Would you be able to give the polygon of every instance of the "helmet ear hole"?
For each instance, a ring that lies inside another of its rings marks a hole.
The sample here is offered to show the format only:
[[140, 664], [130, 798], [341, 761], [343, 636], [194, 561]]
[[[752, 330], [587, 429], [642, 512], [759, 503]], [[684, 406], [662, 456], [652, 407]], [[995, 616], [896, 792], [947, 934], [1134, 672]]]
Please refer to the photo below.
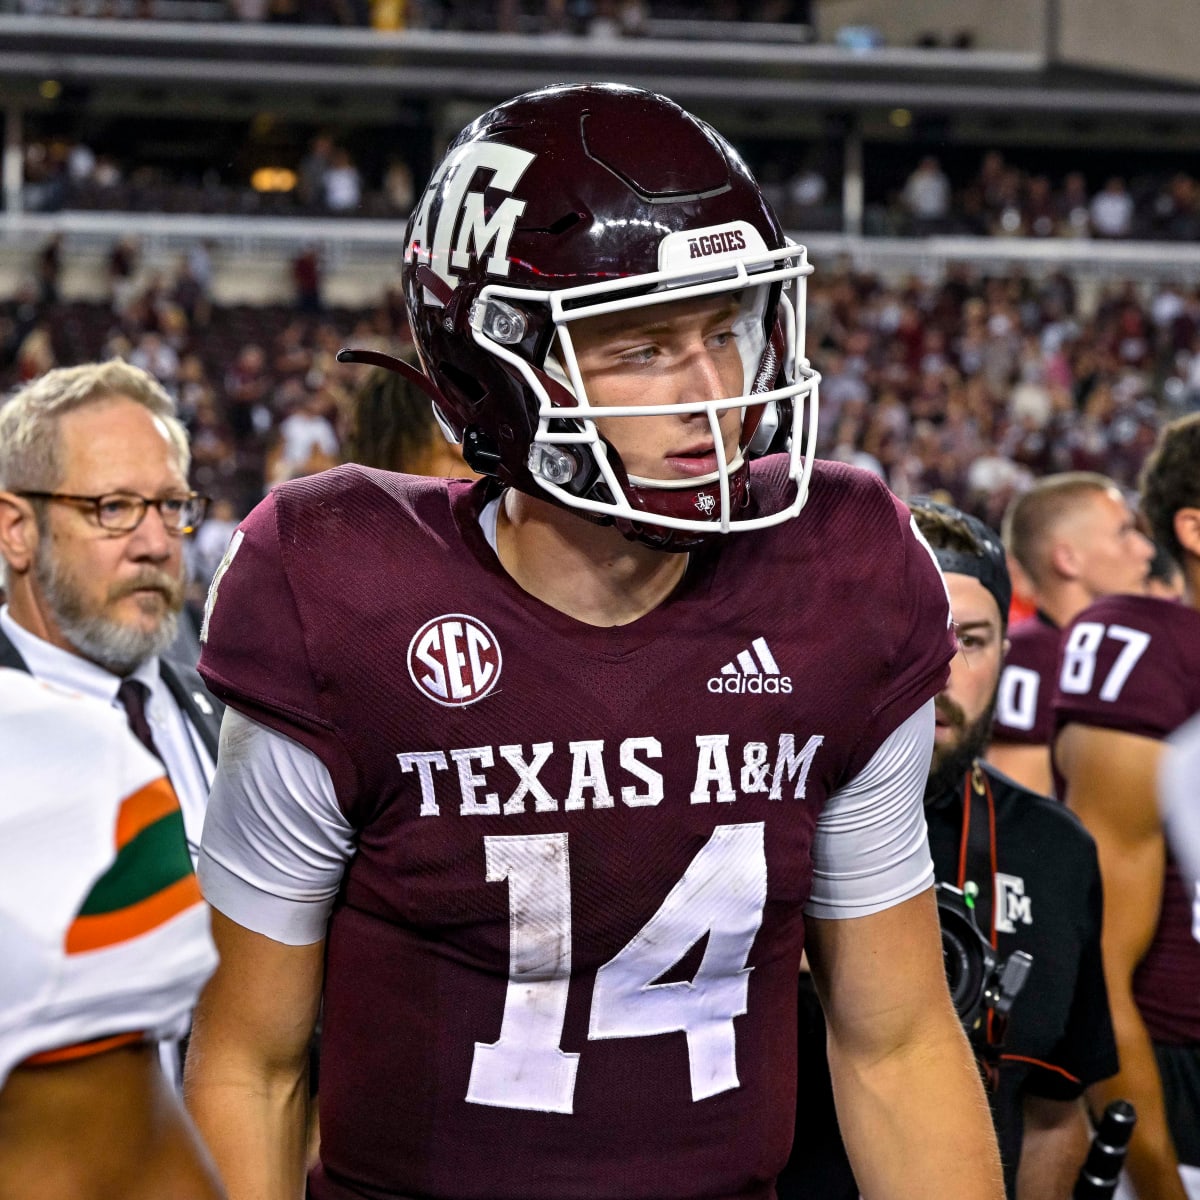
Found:
[[486, 395], [486, 391], [478, 379], [463, 370], [451, 361], [443, 360], [437, 364], [438, 372], [466, 401], [472, 407], [477, 406]]

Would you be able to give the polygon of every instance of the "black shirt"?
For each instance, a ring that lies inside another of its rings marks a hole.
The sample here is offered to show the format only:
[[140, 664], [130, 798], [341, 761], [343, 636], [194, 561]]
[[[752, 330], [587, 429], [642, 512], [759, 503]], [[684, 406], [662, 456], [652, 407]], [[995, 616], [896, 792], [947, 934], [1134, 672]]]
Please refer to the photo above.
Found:
[[[1022, 1103], [1026, 1094], [1061, 1100], [1076, 1098], [1088, 1085], [1116, 1073], [1117, 1059], [1101, 959], [1102, 892], [1094, 840], [1064, 806], [1028, 791], [990, 766], [982, 765], [994, 804], [997, 889], [995, 914], [998, 955], [1003, 959], [1018, 949], [1032, 954], [1033, 962], [1025, 987], [1014, 1003], [1001, 1060], [997, 1090], [990, 1096], [1009, 1196], [1013, 1196], [1022, 1138]], [[801, 1066], [796, 1136], [792, 1157], [779, 1183], [779, 1200], [830, 1200], [857, 1195], [840, 1147], [829, 1137], [831, 1096], [823, 1063], [823, 1024], [814, 1018], [815, 997], [808, 986], [802, 987], [800, 1024]], [[965, 782], [925, 808], [937, 881], [959, 885]]]

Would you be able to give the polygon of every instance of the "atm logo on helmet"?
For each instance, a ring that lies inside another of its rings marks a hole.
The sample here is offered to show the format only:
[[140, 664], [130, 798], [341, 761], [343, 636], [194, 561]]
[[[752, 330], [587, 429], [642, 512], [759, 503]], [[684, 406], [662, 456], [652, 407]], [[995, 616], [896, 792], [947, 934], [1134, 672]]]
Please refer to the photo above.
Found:
[[476, 618], [462, 614], [445, 614], [426, 622], [413, 637], [408, 648], [408, 668], [413, 682], [425, 696], [439, 704], [456, 707], [471, 704], [483, 698], [493, 690], [501, 673], [502, 657], [498, 641], [490, 629]]
[[[517, 222], [527, 204], [509, 195], [495, 206], [489, 219], [485, 212], [484, 189], [469, 190], [479, 170], [490, 172], [491, 178], [484, 186], [487, 191], [512, 193], [536, 156], [531, 152], [495, 143], [469, 142], [444, 160], [424, 191], [413, 224], [406, 256], [414, 262], [427, 264], [444, 283], [453, 289], [458, 284], [458, 272], [467, 268], [474, 256], [492, 276], [507, 277], [509, 273], [508, 246]], [[429, 228], [433, 205], [441, 198], [431, 242]]]

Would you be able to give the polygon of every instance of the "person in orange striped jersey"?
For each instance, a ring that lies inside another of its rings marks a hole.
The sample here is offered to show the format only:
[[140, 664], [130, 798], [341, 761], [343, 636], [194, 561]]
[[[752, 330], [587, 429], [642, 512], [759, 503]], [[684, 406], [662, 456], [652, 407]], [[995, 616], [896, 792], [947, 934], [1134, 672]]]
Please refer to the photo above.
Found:
[[216, 962], [207, 912], [193, 873], [177, 799], [158, 761], [136, 741], [118, 711], [19, 672], [0, 668], [0, 1021], [0, 1198], [158, 1200], [219, 1200], [224, 1194], [214, 1168], [160, 1067], [155, 1043], [181, 1029]]

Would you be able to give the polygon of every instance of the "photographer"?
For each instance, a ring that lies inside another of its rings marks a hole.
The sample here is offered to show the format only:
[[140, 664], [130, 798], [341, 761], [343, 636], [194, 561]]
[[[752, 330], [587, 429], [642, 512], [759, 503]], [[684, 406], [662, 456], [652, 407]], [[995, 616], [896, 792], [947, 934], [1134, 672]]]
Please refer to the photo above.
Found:
[[[1088, 1148], [1088, 1127], [1080, 1096], [1087, 1085], [1116, 1073], [1117, 1063], [1100, 955], [1101, 890], [1094, 843], [1076, 819], [1059, 805], [1024, 789], [983, 762], [1003, 656], [1011, 587], [1000, 540], [982, 523], [947, 506], [919, 500], [912, 505], [915, 519], [944, 571], [960, 645], [947, 685], [937, 698], [937, 733], [925, 797], [929, 838], [938, 880], [965, 892], [977, 926], [1000, 971], [1018, 950], [1032, 956], [1032, 967], [1008, 1019], [976, 993], [958, 1004], [985, 1075], [1010, 1197], [1020, 1200], [1067, 1200]], [[823, 1058], [824, 1030], [810, 988], [802, 986], [800, 1017], [800, 1097], [792, 1158], [779, 1183], [779, 1200], [856, 1198], [858, 1192], [838, 1140]], [[953, 984], [955, 933], [942, 915]]]

